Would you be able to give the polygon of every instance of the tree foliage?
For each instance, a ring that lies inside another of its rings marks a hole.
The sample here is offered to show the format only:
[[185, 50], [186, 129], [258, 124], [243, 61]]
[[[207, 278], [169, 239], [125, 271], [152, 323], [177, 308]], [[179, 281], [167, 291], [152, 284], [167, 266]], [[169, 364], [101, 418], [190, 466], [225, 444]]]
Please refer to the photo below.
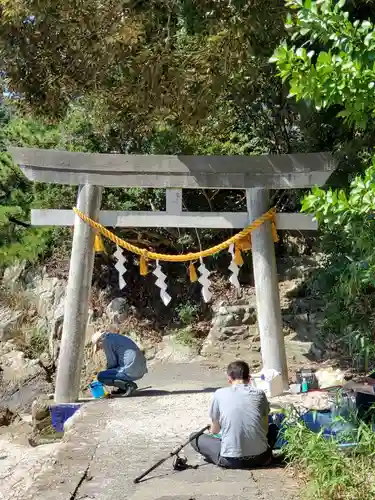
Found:
[[298, 45], [291, 47], [285, 42], [278, 47], [270, 61], [276, 62], [281, 78], [290, 84], [290, 96], [296, 96], [297, 100], [303, 99], [313, 102], [317, 109], [335, 106], [342, 108], [339, 113], [349, 124], [364, 129], [370, 119], [371, 121], [375, 112], [375, 37], [374, 24], [368, 20], [350, 19], [349, 11], [343, 10], [346, 0], [335, 1], [331, 0], [316, 1], [308, 0], [288, 0], [287, 5], [293, 12], [288, 15], [286, 27], [291, 33], [291, 39], [297, 41]]
[[310, 101], [317, 108], [332, 108], [371, 149], [361, 158], [366, 168], [364, 175], [357, 175], [351, 182], [349, 187], [339, 190], [315, 188], [303, 199], [302, 210], [314, 214], [323, 229], [323, 247], [326, 257], [324, 268], [314, 278], [317, 293], [326, 298], [326, 332], [340, 335], [341, 341], [352, 357], [358, 355], [367, 363], [375, 354], [373, 339], [375, 328], [375, 317], [373, 312], [375, 303], [375, 262], [373, 252], [375, 242], [374, 229], [375, 161], [372, 157], [374, 144], [373, 130], [375, 71], [375, 33], [374, 24], [368, 20], [356, 18], [351, 5], [344, 11], [345, 2], [326, 0], [311, 1], [289, 0], [288, 6], [292, 9], [286, 20], [291, 39], [281, 44], [272, 57], [277, 66], [281, 78], [290, 84], [290, 97]]
[[0, 58], [3, 71], [7, 73], [8, 89], [23, 95], [25, 104], [49, 116], [64, 116], [71, 102], [84, 99], [103, 128], [120, 128], [128, 143], [164, 124], [185, 125], [195, 127], [197, 123], [218, 115], [226, 122], [230, 121], [235, 106], [256, 93], [259, 85], [269, 69], [267, 59], [283, 33], [282, 4], [276, 0], [192, 0], [110, 1], [104, 3], [98, 0], [68, 1], [58, 4], [49, 0], [35, 1], [18, 0], [14, 3], [7, 0], [1, 0], [0, 35]]

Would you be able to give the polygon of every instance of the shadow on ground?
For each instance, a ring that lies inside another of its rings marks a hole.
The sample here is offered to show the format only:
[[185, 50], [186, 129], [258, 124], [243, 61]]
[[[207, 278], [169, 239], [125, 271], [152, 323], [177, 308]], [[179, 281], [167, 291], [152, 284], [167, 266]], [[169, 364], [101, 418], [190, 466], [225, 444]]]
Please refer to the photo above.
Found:
[[[137, 392], [132, 395], [132, 397], [138, 397], [157, 396], [161, 396], [189, 394], [212, 393], [216, 391], [217, 387], [214, 388], [212, 387], [201, 389], [189, 389], [173, 390], [167, 391], [169, 390], [149, 389], [144, 389], [140, 388]], [[112, 396], [115, 397], [117, 396]]]
[[[269, 465], [261, 467], [255, 467], [248, 470], [249, 474], [252, 471], [262, 470], [264, 471], [276, 469], [283, 469], [287, 466], [282, 455], [277, 455], [279, 456], [274, 456], [273, 462]], [[148, 475], [137, 483], [138, 484], [149, 482], [153, 480], [164, 478], [170, 476], [171, 473], [167, 471], [157, 472], [156, 470], [150, 472], [150, 475]], [[208, 462], [203, 463], [198, 465], [191, 465], [187, 464], [186, 470], [190, 470], [192, 469], [196, 470], [200, 470], [204, 468], [211, 467], [215, 468], [216, 466]], [[175, 475], [184, 475], [185, 470], [180, 471], [173, 471], [172, 474]], [[170, 468], [173, 470], [172, 463]]]

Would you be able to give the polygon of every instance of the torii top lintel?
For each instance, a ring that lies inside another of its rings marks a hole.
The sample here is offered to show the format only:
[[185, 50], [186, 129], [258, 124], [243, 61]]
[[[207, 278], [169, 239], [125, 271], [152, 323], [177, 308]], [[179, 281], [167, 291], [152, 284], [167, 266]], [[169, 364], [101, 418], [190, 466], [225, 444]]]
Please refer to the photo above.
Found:
[[274, 189], [303, 188], [324, 184], [336, 167], [331, 154], [326, 152], [318, 153], [250, 156], [207, 156], [133, 155], [86, 153], [26, 148], [9, 148], [9, 152], [20, 166], [28, 179], [39, 182], [74, 185], [89, 184], [107, 187], [181, 188], [241, 189], [259, 187]]

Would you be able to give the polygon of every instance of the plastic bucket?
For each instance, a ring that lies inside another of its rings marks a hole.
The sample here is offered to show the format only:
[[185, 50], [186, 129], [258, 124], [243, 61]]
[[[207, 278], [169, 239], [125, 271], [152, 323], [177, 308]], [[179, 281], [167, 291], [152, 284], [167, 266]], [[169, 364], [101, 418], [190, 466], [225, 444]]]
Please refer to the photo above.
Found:
[[92, 395], [94, 399], [98, 399], [102, 398], [106, 396], [106, 392], [103, 385], [100, 382], [96, 381], [89, 384], [89, 388]]

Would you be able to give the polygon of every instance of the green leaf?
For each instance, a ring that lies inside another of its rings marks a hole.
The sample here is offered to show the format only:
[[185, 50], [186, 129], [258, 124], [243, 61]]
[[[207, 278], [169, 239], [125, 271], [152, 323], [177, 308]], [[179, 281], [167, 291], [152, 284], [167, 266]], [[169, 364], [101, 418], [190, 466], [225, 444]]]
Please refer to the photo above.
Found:
[[372, 23], [366, 20], [361, 23], [361, 27], [365, 29], [368, 29], [372, 27]]
[[364, 40], [364, 45], [368, 47], [373, 38], [373, 32], [369, 32], [366, 36]]

